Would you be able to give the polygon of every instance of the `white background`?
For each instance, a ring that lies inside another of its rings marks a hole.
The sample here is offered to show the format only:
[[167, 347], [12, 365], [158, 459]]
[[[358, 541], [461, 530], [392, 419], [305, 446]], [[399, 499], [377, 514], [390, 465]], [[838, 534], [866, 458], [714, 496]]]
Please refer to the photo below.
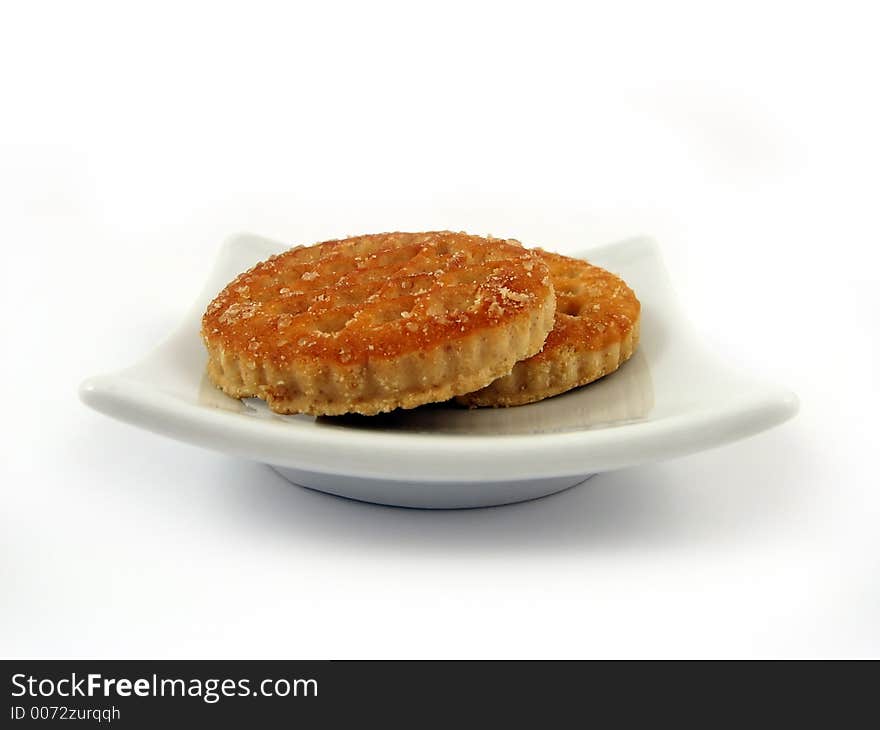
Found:
[[[878, 437], [878, 197], [880, 182], [877, 23], [868, 3], [486, 3], [159, 4], [19, 3], [0, 11], [0, 184], [3, 408], [0, 527], [0, 655], [7, 657], [286, 657], [880, 656], [880, 500], [875, 465]], [[439, 228], [510, 236], [565, 252], [639, 233], [657, 236], [680, 297], [703, 335], [728, 356], [793, 388], [803, 400], [799, 417], [770, 433], [701, 455], [597, 477], [580, 488], [534, 503], [488, 510], [436, 513], [367, 506], [291, 487], [266, 468], [154, 436], [88, 411], [76, 398], [81, 378], [127, 365], [152, 348], [186, 311], [223, 236], [245, 230], [296, 243], [377, 230]]]

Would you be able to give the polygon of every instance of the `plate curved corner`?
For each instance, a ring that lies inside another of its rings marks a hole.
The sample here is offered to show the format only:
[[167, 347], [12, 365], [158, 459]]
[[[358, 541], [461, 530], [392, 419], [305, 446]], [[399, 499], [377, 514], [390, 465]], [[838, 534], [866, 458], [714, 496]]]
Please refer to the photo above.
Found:
[[232, 254], [236, 254], [242, 251], [261, 253], [273, 253], [286, 246], [284, 242], [274, 239], [243, 231], [228, 235], [223, 241], [221, 245], [219, 255], [223, 256]]
[[632, 258], [639, 258], [650, 257], [658, 259], [662, 259], [660, 246], [656, 239], [649, 235], [640, 234], [628, 237], [586, 249], [581, 252], [585, 257], [594, 256], [613, 255], [618, 256], [625, 255]]
[[98, 375], [89, 377], [82, 381], [78, 389], [78, 395], [81, 402], [90, 408], [103, 414], [116, 417], [120, 400], [119, 377], [114, 375]]

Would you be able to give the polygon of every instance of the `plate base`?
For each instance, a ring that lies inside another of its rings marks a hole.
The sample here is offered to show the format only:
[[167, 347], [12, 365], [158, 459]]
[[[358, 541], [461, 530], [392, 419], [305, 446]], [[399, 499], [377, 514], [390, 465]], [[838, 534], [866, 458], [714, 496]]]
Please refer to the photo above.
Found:
[[493, 481], [460, 482], [412, 481], [393, 481], [317, 473], [291, 468], [269, 465], [280, 475], [296, 485], [331, 494], [356, 500], [390, 506], [429, 509], [462, 509], [506, 505], [550, 495], [571, 488], [589, 479], [593, 474], [529, 480], [497, 482]]

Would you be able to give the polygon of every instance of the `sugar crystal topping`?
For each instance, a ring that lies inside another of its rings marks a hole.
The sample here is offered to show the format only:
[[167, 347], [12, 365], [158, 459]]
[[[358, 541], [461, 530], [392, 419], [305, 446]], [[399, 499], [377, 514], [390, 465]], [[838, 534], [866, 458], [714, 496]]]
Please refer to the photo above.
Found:
[[360, 362], [365, 357], [398, 355], [409, 349], [425, 349], [540, 308], [550, 293], [549, 271], [539, 258], [516, 242], [446, 232], [382, 234], [356, 237], [293, 249], [274, 256], [241, 275], [218, 295], [205, 313], [203, 335], [221, 340], [228, 349], [242, 348], [268, 359], [295, 357], [330, 357], [341, 363]]

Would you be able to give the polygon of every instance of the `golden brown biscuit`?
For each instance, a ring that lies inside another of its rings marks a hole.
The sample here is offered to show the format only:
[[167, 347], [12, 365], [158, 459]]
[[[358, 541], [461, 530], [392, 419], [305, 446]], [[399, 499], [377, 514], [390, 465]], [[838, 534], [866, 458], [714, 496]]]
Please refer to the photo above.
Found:
[[640, 304], [633, 291], [618, 277], [585, 261], [535, 249], [549, 267], [557, 298], [556, 322], [541, 351], [535, 355], [516, 364], [512, 371], [481, 390], [457, 398], [458, 402], [471, 407], [486, 406], [515, 406], [539, 401], [593, 381], [615, 370], [632, 355], [638, 344], [640, 320]]
[[229, 396], [264, 398], [274, 412], [334, 415], [353, 412], [367, 415], [439, 401], [480, 388], [509, 371], [517, 361], [537, 353], [554, 323], [555, 297], [547, 266], [538, 255], [516, 242], [449, 232], [371, 234], [292, 249], [260, 263], [234, 280], [210, 304], [202, 321], [202, 335], [209, 354], [208, 375]]

